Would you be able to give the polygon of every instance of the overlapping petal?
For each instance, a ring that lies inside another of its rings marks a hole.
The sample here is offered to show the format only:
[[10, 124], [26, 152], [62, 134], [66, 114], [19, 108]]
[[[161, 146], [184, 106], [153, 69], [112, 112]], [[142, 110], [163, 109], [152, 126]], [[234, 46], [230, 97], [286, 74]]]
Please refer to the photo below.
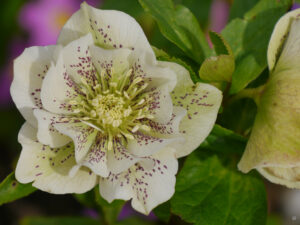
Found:
[[175, 190], [175, 174], [177, 173], [178, 165], [174, 149], [170, 148], [166, 148], [162, 151], [153, 155], [150, 159], [153, 163], [149, 168], [149, 159], [145, 159], [144, 161], [141, 161], [122, 173], [118, 174], [112, 174], [111, 172], [107, 178], [100, 178], [100, 193], [108, 202], [112, 202], [115, 199], [120, 199], [127, 200], [132, 199], [132, 204], [133, 208], [142, 213], [149, 214], [152, 209], [159, 204], [168, 200], [173, 194]]
[[126, 48], [143, 52], [147, 52], [152, 59], [156, 59], [151, 47], [142, 29], [135, 19], [128, 15], [122, 12], [113, 10], [103, 10], [94, 8], [84, 3], [83, 3], [80, 10], [74, 14], [72, 16], [63, 27], [58, 40], [58, 44], [66, 45], [71, 42], [89, 33], [93, 34], [94, 40], [96, 44], [106, 49], [115, 48]]
[[72, 177], [69, 176], [69, 172], [76, 163], [74, 157], [74, 149], [72, 144], [59, 148], [51, 148], [38, 142], [36, 138], [36, 129], [32, 127], [27, 123], [25, 123], [22, 128], [19, 135], [19, 141], [22, 145], [23, 149], [16, 169], [16, 177], [20, 183], [26, 183], [33, 182], [32, 185], [39, 189], [47, 192], [56, 194], [75, 193], [83, 193], [91, 189], [95, 186], [98, 179], [96, 175], [86, 168], [79, 169], [76, 174]]
[[216, 88], [211, 85], [202, 83], [198, 83], [194, 85], [187, 70], [178, 64], [167, 62], [159, 62], [171, 68], [176, 72], [177, 78], [177, 85], [172, 93], [173, 105], [186, 109], [187, 115], [181, 120], [180, 127], [180, 132], [186, 140], [184, 144], [177, 147], [176, 156], [179, 158], [187, 155], [190, 153], [200, 145], [208, 135], [212, 129], [217, 117], [222, 100], [222, 93]]
[[60, 46], [48, 46], [46, 47], [35, 47], [27, 48], [14, 62], [14, 79], [11, 86], [11, 95], [17, 107], [20, 111], [23, 116], [31, 125], [36, 126], [37, 122], [33, 114], [33, 109], [39, 109], [43, 108], [40, 95], [42, 83], [46, 73], [48, 72], [49, 68], [54, 61], [54, 57], [56, 53], [60, 50]]

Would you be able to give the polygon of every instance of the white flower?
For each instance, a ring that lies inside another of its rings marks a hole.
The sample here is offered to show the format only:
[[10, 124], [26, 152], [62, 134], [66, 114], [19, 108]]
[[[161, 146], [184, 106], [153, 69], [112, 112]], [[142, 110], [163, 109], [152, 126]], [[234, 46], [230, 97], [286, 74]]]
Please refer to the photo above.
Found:
[[222, 98], [220, 91], [208, 84], [193, 84], [186, 69], [174, 63], [157, 61], [151, 47], [138, 23], [128, 15], [118, 11], [95, 9], [84, 3], [80, 10], [74, 14], [62, 29], [57, 45], [53, 46], [28, 48], [15, 62], [14, 67], [15, 74], [11, 89], [13, 99], [26, 121], [19, 134], [19, 140], [23, 148], [16, 170], [16, 178], [23, 183], [33, 182], [33, 186], [44, 191], [57, 194], [68, 193], [84, 193], [99, 183], [101, 196], [110, 202], [116, 199], [132, 200], [132, 205], [137, 211], [147, 214], [157, 205], [169, 199], [174, 194], [175, 176], [178, 167], [177, 158], [188, 155], [204, 140], [213, 127]]
[[250, 137], [244, 154], [238, 166], [242, 172], [248, 172], [252, 169], [256, 169], [266, 178], [272, 182], [286, 186], [290, 188], [296, 188], [300, 189], [300, 153], [299, 149], [300, 143], [300, 91], [300, 68], [299, 64], [300, 56], [300, 8], [289, 12], [279, 19], [273, 31], [268, 48], [268, 65], [270, 72], [270, 76], [268, 81], [259, 94], [257, 113]]

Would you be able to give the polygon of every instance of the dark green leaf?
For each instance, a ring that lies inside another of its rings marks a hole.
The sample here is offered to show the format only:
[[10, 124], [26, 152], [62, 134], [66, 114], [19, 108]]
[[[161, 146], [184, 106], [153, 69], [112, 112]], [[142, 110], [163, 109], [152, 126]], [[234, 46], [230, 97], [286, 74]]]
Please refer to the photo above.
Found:
[[161, 220], [167, 223], [170, 219], [171, 216], [170, 201], [168, 201], [160, 205], [153, 210], [154, 214]]
[[258, 77], [267, 66], [266, 54], [268, 43], [274, 26], [277, 21], [290, 7], [292, 3], [292, 0], [261, 0], [249, 11], [244, 15], [244, 19], [235, 19], [230, 22], [228, 26], [223, 30], [222, 35], [232, 48], [236, 61], [236, 68], [232, 78], [232, 85], [230, 91], [231, 94], [237, 93], [248, 85], [252, 81]]
[[180, 1], [177, 1], [181, 4], [189, 8], [196, 17], [200, 23], [200, 24], [203, 28], [206, 27], [209, 21], [209, 17], [211, 6], [213, 1], [211, 0], [184, 0]]
[[94, 208], [96, 205], [96, 199], [94, 190], [92, 190], [85, 193], [81, 194], [75, 194], [73, 195], [76, 200], [87, 207]]
[[257, 109], [255, 102], [251, 99], [241, 99], [225, 106], [223, 111], [218, 118], [218, 123], [225, 127], [245, 136], [249, 135], [251, 127], [253, 126], [254, 120], [256, 115]]
[[236, 170], [236, 159], [232, 156], [225, 159], [223, 155], [220, 157], [212, 151], [200, 148], [190, 155], [185, 162], [183, 168], [177, 178], [175, 194], [171, 200], [171, 204], [172, 212], [178, 215], [185, 221], [198, 225], [210, 225], [214, 224], [221, 225], [266, 225], [267, 207], [266, 194], [264, 184], [260, 178], [254, 172], [247, 175], [242, 174]]
[[98, 187], [94, 189], [95, 192], [96, 202], [102, 210], [105, 221], [109, 224], [115, 224], [120, 213], [125, 203], [125, 201], [121, 200], [115, 200], [111, 203], [109, 203], [104, 199], [101, 196], [99, 192], [99, 188]]
[[0, 184], [0, 205], [11, 202], [29, 195], [30, 194], [37, 190], [37, 189], [33, 187], [31, 183], [29, 184], [22, 184], [18, 182], [15, 178], [15, 177], [14, 173], [11, 173], [11, 174], [7, 176], [5, 180]]
[[232, 19], [239, 18], [243, 18], [244, 14], [248, 11], [255, 6], [255, 4], [260, 0], [234, 0], [232, 5], [230, 9], [230, 13], [229, 18], [230, 22]]
[[90, 219], [92, 218], [74, 217], [27, 217], [21, 221], [20, 225], [101, 225], [101, 224], [98, 220]]
[[232, 131], [222, 127], [219, 125], [215, 125], [211, 133], [201, 145], [201, 148], [216, 152], [230, 154], [242, 155], [243, 152], [246, 145], [247, 139], [241, 135], [237, 134]]
[[163, 35], [175, 44], [180, 48], [191, 58], [197, 62], [200, 63], [208, 56], [212, 53], [207, 42], [204, 34], [200, 28], [197, 20], [194, 16], [189, 9], [181, 5], [174, 6], [172, 0], [138, 0], [144, 9], [152, 15], [157, 22]]
[[142, 8], [138, 2], [138, 0], [128, 0], [124, 1], [116, 0], [105, 0], [102, 5], [101, 3], [101, 8], [104, 9], [112, 9], [121, 11], [126, 13], [132, 16], [133, 17], [137, 18], [143, 14], [144, 12]]

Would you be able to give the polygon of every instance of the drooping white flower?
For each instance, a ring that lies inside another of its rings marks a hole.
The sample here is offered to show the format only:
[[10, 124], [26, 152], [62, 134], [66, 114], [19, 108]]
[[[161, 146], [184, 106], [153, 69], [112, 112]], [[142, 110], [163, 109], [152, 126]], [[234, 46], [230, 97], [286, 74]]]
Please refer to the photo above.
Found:
[[222, 97], [221, 92], [209, 84], [193, 84], [186, 69], [175, 63], [157, 61], [151, 47], [138, 23], [128, 15], [118, 11], [95, 9], [84, 3], [80, 10], [73, 15], [62, 30], [57, 45], [53, 46], [28, 48], [14, 63], [15, 74], [11, 89], [13, 99], [26, 121], [18, 136], [23, 148], [16, 170], [16, 178], [23, 183], [33, 182], [33, 186], [45, 191], [56, 194], [67, 193], [84, 193], [99, 183], [101, 196], [110, 202], [116, 199], [132, 200], [132, 205], [137, 211], [147, 214], [157, 205], [169, 199], [174, 194], [175, 176], [178, 167], [177, 158], [188, 155], [205, 139], [214, 125]]
[[256, 169], [265, 177], [272, 182], [286, 186], [290, 188], [300, 188], [300, 153], [299, 149], [300, 143], [300, 114], [299, 110], [300, 106], [300, 66], [299, 62], [300, 58], [300, 10], [298, 9], [290, 12], [281, 17], [275, 26], [268, 47], [268, 64], [270, 72], [270, 78], [262, 90], [258, 99], [258, 108], [254, 126], [244, 154], [238, 166], [241, 171], [247, 172], [252, 169]]

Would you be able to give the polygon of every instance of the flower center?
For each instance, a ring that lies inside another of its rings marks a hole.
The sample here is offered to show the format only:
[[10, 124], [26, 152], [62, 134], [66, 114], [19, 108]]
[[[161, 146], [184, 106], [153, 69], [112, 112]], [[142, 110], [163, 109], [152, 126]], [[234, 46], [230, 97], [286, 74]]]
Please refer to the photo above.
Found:
[[150, 108], [149, 104], [152, 100], [152, 98], [145, 90], [148, 85], [143, 78], [134, 75], [132, 68], [123, 74], [115, 74], [113, 68], [108, 69], [103, 69], [100, 74], [94, 70], [95, 79], [89, 81], [85, 78], [81, 78], [81, 84], [78, 84], [77, 92], [81, 93], [75, 98], [68, 102], [75, 116], [80, 118], [83, 122], [88, 123], [109, 137], [109, 150], [112, 146], [112, 141], [114, 137], [134, 139], [133, 134], [139, 130], [149, 131], [150, 127], [141, 123], [141, 119], [154, 119], [149, 109]]
[[91, 103], [94, 108], [94, 109], [90, 111], [91, 117], [99, 121], [98, 122], [98, 123], [102, 123], [104, 127], [105, 126], [109, 125], [115, 127], [119, 127], [122, 123], [123, 118], [125, 118], [129, 116], [132, 111], [126, 104], [125, 100], [120, 96], [116, 96], [113, 94], [109, 94], [107, 95], [97, 95], [91, 102]]

